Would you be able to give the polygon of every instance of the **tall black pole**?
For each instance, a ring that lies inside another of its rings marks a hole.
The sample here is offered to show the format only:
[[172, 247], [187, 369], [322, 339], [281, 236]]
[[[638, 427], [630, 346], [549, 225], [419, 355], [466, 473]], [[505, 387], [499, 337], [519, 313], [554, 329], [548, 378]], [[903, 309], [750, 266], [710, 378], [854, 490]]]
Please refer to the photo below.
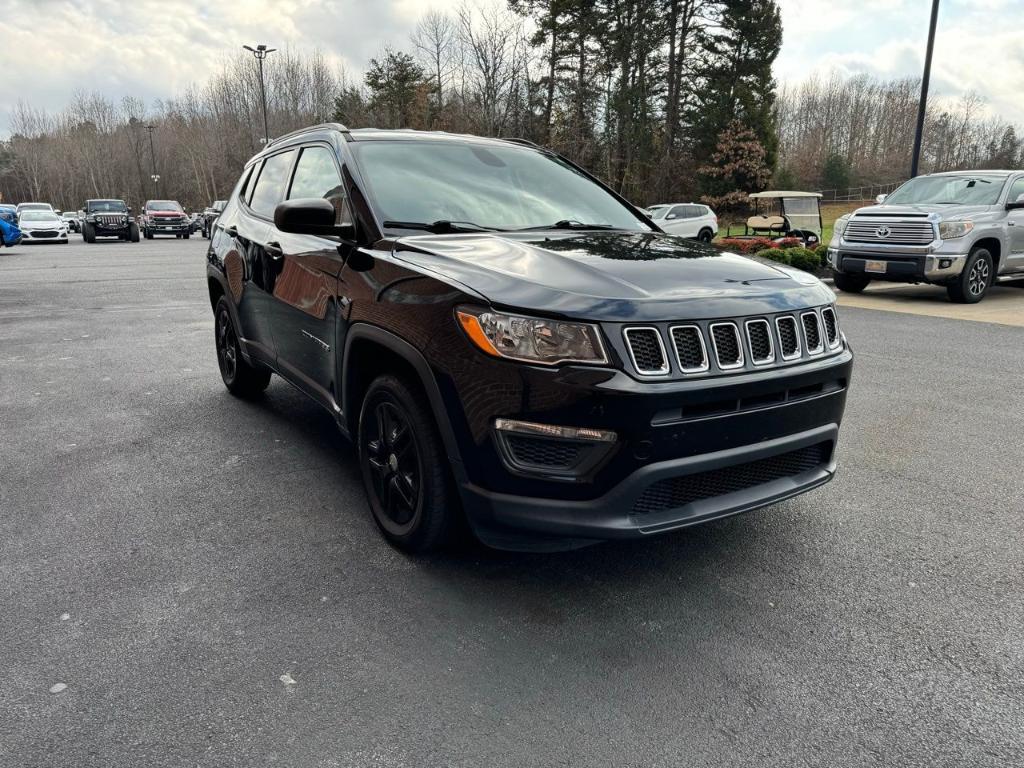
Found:
[[155, 126], [151, 124], [146, 126], [149, 136], [151, 160], [151, 177], [154, 183], [154, 194], [156, 194], [156, 190], [155, 188], [157, 175], [156, 173], [155, 154], [153, 133]]
[[926, 52], [917, 120], [911, 165], [910, 176], [912, 178], [918, 175], [920, 157], [928, 91], [929, 87], [930, 74], [939, 5], [939, 0], [933, 0], [930, 21], [929, 33]]

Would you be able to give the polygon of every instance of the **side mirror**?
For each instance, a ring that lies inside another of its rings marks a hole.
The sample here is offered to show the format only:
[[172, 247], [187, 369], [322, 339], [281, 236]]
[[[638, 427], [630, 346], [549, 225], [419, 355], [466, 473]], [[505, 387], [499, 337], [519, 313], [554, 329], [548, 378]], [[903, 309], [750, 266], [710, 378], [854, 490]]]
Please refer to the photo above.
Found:
[[1005, 206], [1007, 210], [1024, 209], [1024, 194], [1022, 194], [1017, 197], [1015, 201], [1008, 201]]
[[133, 207], [131, 206], [127, 206], [127, 211], [128, 213], [132, 213], [133, 211]]
[[675, 214], [669, 214], [665, 217], [667, 220], [671, 220], [677, 218]]
[[875, 203], [879, 205], [883, 204], [888, 195], [886, 194], [879, 194], [875, 199]]
[[274, 224], [280, 231], [297, 234], [309, 234], [323, 237], [334, 236], [346, 240], [355, 240], [355, 227], [351, 224], [338, 225], [335, 223], [336, 213], [334, 206], [327, 200], [320, 198], [302, 198], [283, 202], [274, 209]]

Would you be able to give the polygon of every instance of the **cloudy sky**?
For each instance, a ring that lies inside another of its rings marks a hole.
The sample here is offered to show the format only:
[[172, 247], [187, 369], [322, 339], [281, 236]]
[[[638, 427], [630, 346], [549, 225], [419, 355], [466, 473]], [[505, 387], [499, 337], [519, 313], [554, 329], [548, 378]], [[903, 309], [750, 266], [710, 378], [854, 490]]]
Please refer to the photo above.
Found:
[[[192, 82], [201, 82], [243, 43], [265, 42], [277, 47], [318, 48], [354, 75], [386, 45], [405, 48], [415, 20], [428, 8], [451, 9], [462, 0], [229, 0], [190, 2], [183, 0], [0, 0], [0, 74], [0, 136], [7, 135], [9, 110], [20, 97], [46, 109], [60, 109], [75, 89], [96, 90], [115, 98], [133, 94], [149, 100], [169, 96]], [[919, 75], [923, 61], [930, 0], [781, 0], [785, 39], [776, 69], [780, 81], [799, 80], [814, 71], [866, 72], [880, 76]], [[952, 99], [971, 89], [985, 97], [992, 112], [1024, 125], [1024, 100], [1019, 97], [1024, 79], [1024, 0], [942, 0], [933, 71], [933, 92]]]

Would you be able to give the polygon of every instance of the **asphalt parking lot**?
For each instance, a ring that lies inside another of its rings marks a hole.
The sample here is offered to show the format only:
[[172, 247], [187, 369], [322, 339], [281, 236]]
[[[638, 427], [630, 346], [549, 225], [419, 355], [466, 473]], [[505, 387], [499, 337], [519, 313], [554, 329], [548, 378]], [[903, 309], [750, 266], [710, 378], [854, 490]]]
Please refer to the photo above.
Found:
[[1024, 344], [1017, 326], [843, 306], [840, 319], [858, 354], [842, 439], [840, 476], [826, 487], [769, 509], [655, 539], [540, 557], [472, 550], [456, 555], [413, 560], [388, 547], [370, 521], [351, 451], [317, 408], [277, 378], [259, 403], [229, 397], [217, 376], [201, 240], [86, 245], [73, 243], [0, 250], [0, 766], [726, 766], [1024, 766]]

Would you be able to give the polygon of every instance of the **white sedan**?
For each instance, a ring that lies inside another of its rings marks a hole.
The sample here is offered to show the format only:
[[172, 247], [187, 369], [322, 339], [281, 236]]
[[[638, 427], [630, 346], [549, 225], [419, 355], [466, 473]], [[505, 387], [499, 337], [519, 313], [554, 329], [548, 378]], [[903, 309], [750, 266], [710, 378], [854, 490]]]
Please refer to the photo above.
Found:
[[45, 242], [55, 242], [68, 243], [68, 225], [61, 217], [51, 211], [37, 210], [25, 210], [20, 215], [17, 226], [23, 231], [23, 238], [22, 243]]
[[705, 243], [711, 242], [718, 232], [718, 223], [716, 214], [706, 205], [690, 203], [686, 204], [661, 204], [653, 206], [647, 209], [653, 221], [666, 232], [688, 238], [693, 238]]

